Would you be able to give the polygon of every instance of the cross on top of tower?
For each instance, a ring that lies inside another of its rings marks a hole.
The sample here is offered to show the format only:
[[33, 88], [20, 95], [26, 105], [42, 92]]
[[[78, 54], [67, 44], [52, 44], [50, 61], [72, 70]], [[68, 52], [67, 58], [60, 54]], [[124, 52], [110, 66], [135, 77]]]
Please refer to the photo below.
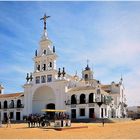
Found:
[[87, 66], [89, 62], [89, 61], [87, 58]]
[[45, 21], [44, 22], [44, 30], [46, 30], [46, 22], [47, 18], [51, 17], [50, 16], [46, 16], [46, 12], [44, 15], [45, 16], [40, 19], [41, 20]]
[[90, 68], [88, 64], [89, 62], [88, 58], [87, 61], [87, 65], [85, 69], [86, 70], [90, 70]]

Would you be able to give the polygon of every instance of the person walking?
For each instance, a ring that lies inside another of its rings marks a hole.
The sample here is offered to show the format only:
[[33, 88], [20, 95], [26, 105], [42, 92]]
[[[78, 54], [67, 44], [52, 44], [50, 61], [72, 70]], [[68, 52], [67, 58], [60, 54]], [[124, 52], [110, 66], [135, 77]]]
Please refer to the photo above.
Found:
[[104, 128], [105, 121], [103, 117], [102, 120], [102, 125]]
[[10, 116], [10, 112], [7, 116], [7, 126], [6, 127], [10, 126], [11, 128], [11, 123]]

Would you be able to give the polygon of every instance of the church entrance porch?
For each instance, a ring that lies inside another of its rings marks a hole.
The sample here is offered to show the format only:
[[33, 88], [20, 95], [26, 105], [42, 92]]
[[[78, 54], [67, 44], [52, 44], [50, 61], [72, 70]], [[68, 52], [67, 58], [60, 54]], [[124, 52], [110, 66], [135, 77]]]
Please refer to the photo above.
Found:
[[55, 96], [53, 91], [51, 87], [45, 86], [37, 88], [33, 95], [32, 106], [32, 113], [35, 114], [42, 114], [44, 113], [40, 110], [47, 108], [48, 109], [55, 109]]

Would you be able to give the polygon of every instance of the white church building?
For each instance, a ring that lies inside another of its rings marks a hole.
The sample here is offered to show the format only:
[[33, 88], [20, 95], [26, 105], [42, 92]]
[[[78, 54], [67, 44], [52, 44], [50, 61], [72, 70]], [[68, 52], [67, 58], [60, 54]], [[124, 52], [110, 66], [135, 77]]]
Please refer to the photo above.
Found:
[[44, 27], [43, 34], [40, 41], [38, 50], [36, 50], [34, 59], [34, 71], [26, 76], [26, 83], [23, 85], [24, 91], [19, 93], [15, 93], [7, 94], [4, 93], [4, 87], [0, 84], [0, 118], [3, 120], [6, 115], [10, 112], [11, 119], [16, 120], [22, 120], [24, 116], [31, 114], [42, 114], [41, 109], [62, 109], [66, 110], [69, 115], [72, 119], [80, 119], [101, 118], [121, 118], [126, 116], [126, 98], [124, 92], [123, 80], [122, 77], [118, 83], [113, 82], [108, 85], [102, 84], [99, 80], [95, 79], [94, 74], [88, 64], [82, 72], [82, 76], [80, 78], [77, 74], [73, 75], [66, 73], [65, 68], [56, 68], [57, 57], [58, 57], [55, 51], [55, 46], [54, 48], [52, 41], [48, 37], [46, 26], [46, 20], [50, 17], [45, 15], [42, 19], [43, 19], [44, 23]]

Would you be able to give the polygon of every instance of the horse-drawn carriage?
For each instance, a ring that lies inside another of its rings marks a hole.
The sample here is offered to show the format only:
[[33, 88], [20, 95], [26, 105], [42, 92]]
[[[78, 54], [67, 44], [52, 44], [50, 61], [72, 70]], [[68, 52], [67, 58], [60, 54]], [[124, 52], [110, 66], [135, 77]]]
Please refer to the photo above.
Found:
[[41, 119], [41, 126], [43, 127], [47, 126], [48, 128], [48, 126], [53, 127], [70, 127], [71, 125], [71, 119], [70, 121], [69, 116], [66, 112], [66, 110], [59, 110], [45, 109], [40, 110], [46, 113], [44, 115]]

